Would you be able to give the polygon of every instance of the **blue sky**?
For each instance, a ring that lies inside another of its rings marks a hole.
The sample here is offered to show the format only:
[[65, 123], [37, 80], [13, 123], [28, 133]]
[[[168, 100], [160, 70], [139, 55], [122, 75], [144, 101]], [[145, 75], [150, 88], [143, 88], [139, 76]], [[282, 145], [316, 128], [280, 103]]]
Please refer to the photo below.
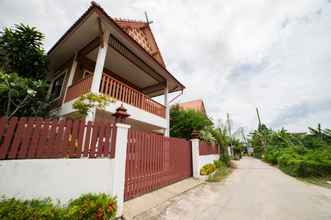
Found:
[[[185, 101], [200, 98], [204, 100], [208, 112], [214, 120], [223, 119], [229, 112], [235, 127], [244, 127], [247, 132], [257, 126], [255, 107], [259, 107], [263, 122], [275, 129], [284, 127], [291, 131], [303, 131], [309, 126], [315, 126], [320, 122], [325, 127], [331, 127], [331, 43], [331, 2], [326, 0], [253, 0], [249, 1], [243, 0], [220, 1], [216, 0], [203, 1], [173, 0], [137, 0], [109, 0], [107, 1], [97, 1], [111, 16], [127, 18], [144, 19], [144, 11], [148, 12], [150, 19], [154, 21], [152, 28], [168, 68], [187, 88], [178, 101]], [[45, 48], [50, 48], [55, 42], [88, 7], [90, 1], [56, 1], [38, 0], [24, 1], [0, 0], [0, 27], [6, 26], [21, 22], [38, 27], [46, 35]]]

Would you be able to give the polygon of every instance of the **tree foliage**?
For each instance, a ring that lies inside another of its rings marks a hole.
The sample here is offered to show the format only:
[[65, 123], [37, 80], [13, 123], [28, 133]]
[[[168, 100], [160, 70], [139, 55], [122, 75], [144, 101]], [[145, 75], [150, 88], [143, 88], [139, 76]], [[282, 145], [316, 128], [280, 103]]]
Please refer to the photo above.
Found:
[[10, 117], [14, 115], [19, 116], [46, 116], [48, 113], [48, 108], [49, 104], [47, 98], [48, 84], [46, 80], [47, 66], [47, 58], [42, 47], [42, 40], [44, 39], [44, 35], [35, 28], [20, 24], [12, 28], [8, 27], [3, 29], [0, 33], [0, 98], [2, 105], [0, 108], [0, 114]]
[[95, 108], [104, 109], [106, 105], [110, 103], [115, 101], [111, 98], [105, 95], [101, 95], [93, 93], [88, 93], [86, 94], [80, 97], [80, 98], [73, 103], [73, 107], [77, 112], [76, 117], [78, 118], [82, 118], [88, 115], [88, 114], [91, 110], [91, 109], [95, 107]]
[[47, 93], [48, 86], [46, 82], [42, 80], [33, 80], [29, 78], [24, 78], [17, 75], [16, 73], [6, 74], [0, 71], [0, 101], [2, 104], [0, 107], [0, 115], [4, 115], [10, 117], [14, 115], [19, 116], [43, 116], [47, 114], [47, 110], [48, 106], [45, 94]]
[[0, 33], [0, 66], [5, 72], [10, 73], [16, 73], [20, 76], [27, 78], [40, 79], [45, 79], [47, 72], [47, 57], [42, 46], [42, 42], [45, 36], [34, 27], [27, 26], [29, 25], [19, 24], [13, 28], [9, 27], [4, 28]]
[[178, 105], [174, 106], [170, 109], [170, 135], [173, 137], [179, 137], [183, 138], [190, 139], [193, 131], [200, 131], [207, 127], [212, 126], [212, 124], [211, 120], [202, 113], [194, 110], [184, 110], [180, 109]]

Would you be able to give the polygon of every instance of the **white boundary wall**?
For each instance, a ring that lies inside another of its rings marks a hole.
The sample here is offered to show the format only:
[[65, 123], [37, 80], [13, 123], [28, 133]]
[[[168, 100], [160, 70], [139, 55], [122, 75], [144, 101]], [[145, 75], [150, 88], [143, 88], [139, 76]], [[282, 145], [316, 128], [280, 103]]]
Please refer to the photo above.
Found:
[[113, 176], [111, 173], [114, 168], [114, 159], [104, 158], [106, 159], [42, 159], [20, 160], [6, 160], [0, 161], [0, 171], [1, 175], [0, 182], [0, 195], [4, 195], [8, 197], [13, 197], [25, 199], [39, 198], [43, 199], [49, 197], [55, 200], [59, 200], [63, 203], [65, 203], [69, 200], [79, 196], [83, 193], [96, 192], [103, 192], [111, 195], [113, 191], [112, 186]]
[[209, 163], [213, 163], [214, 160], [219, 160], [219, 154], [201, 155], [199, 153], [199, 139], [191, 139], [192, 151], [192, 163], [193, 177], [198, 178], [203, 178], [200, 174], [200, 170], [203, 166], [204, 165]]
[[85, 193], [105, 193], [117, 197], [117, 217], [124, 215], [123, 213], [125, 174], [126, 155], [129, 125], [120, 123], [116, 123], [117, 130], [116, 135], [115, 159], [105, 158], [99, 159], [95, 158], [91, 159], [85, 158], [71, 159], [37, 159], [15, 160], [4, 160], [0, 161], [0, 196], [12, 197], [24, 199], [29, 199], [38, 198], [43, 199], [49, 197], [54, 200], [58, 200], [62, 203], [66, 203], [71, 199], [73, 199]]
[[200, 170], [203, 166], [204, 165], [209, 163], [213, 163], [214, 160], [219, 160], [219, 154], [213, 154], [209, 155], [199, 155], [199, 172]]

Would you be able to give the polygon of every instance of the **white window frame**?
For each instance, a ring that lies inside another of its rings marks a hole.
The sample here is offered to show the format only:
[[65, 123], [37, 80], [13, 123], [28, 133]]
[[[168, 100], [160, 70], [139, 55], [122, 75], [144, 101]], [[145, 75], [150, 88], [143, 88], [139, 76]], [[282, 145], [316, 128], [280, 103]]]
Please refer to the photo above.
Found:
[[93, 76], [93, 72], [86, 69], [83, 70], [83, 75], [82, 79], [88, 78], [87, 77], [87, 75]]
[[57, 72], [61, 74], [56, 74], [56, 76], [51, 80], [51, 84], [49, 94], [50, 99], [51, 97], [54, 84], [55, 81], [59, 78], [64, 75], [63, 81], [62, 83], [60, 92], [58, 97], [54, 98], [51, 100], [49, 101], [53, 102], [59, 99], [60, 99], [62, 93], [64, 88], [64, 84], [65, 80], [68, 70], [66, 70], [68, 69], [64, 70], [61, 72]]

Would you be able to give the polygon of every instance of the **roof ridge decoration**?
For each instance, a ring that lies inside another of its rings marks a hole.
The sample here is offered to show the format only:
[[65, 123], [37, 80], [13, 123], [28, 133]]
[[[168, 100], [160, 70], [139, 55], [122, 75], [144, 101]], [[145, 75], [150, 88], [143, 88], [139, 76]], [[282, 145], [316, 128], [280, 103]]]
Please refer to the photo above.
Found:
[[134, 22], [145, 23], [148, 24], [144, 21], [135, 19], [124, 18], [118, 17], [112, 17], [114, 21], [125, 22]]
[[165, 68], [165, 64], [162, 56], [157, 44], [155, 40], [155, 38], [149, 25], [149, 23], [132, 19], [127, 19], [111, 17], [131, 38], [132, 38], [147, 52], [153, 57]]

